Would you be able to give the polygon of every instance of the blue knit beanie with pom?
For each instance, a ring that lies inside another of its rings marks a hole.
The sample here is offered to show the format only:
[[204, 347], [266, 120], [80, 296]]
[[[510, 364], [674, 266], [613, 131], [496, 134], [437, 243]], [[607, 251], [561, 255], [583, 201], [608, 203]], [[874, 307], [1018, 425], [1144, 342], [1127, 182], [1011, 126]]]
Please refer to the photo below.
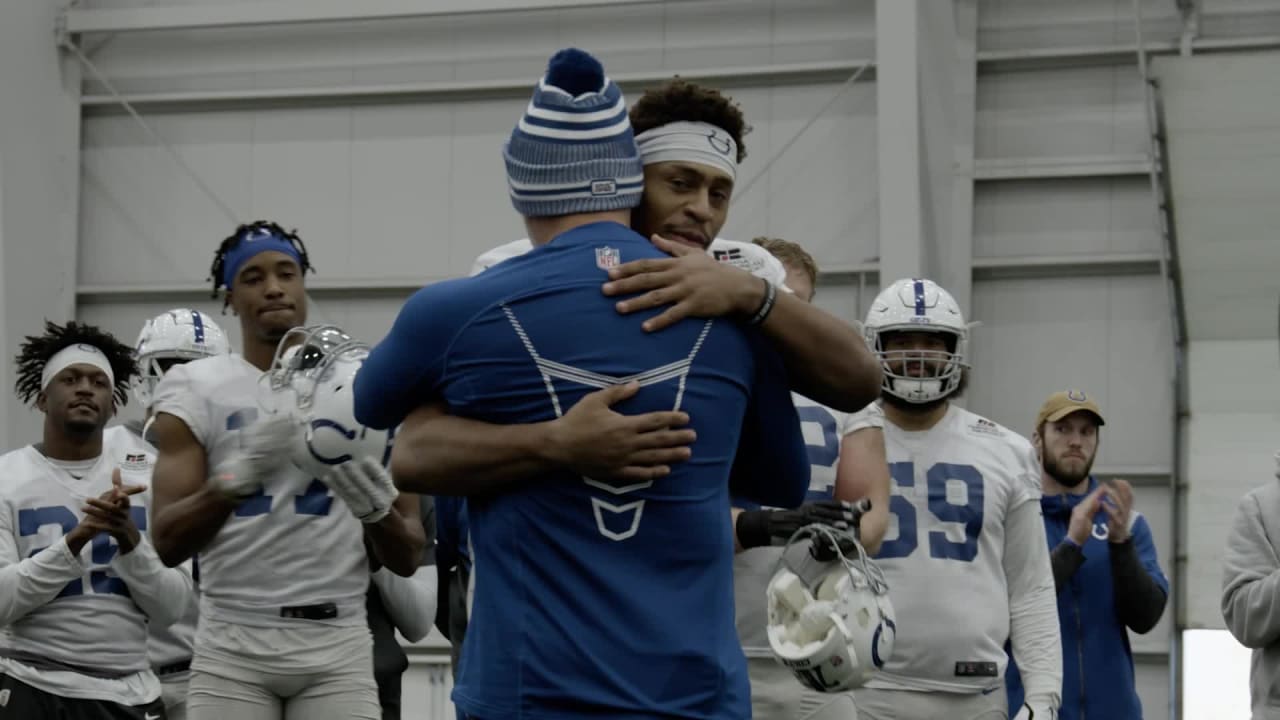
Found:
[[547, 72], [534, 89], [533, 98], [503, 148], [510, 194], [515, 209], [526, 217], [545, 217], [638, 207], [643, 186], [643, 168], [629, 121], [625, 101], [618, 86], [606, 77], [600, 61], [584, 51], [572, 47], [558, 52], [549, 60]]

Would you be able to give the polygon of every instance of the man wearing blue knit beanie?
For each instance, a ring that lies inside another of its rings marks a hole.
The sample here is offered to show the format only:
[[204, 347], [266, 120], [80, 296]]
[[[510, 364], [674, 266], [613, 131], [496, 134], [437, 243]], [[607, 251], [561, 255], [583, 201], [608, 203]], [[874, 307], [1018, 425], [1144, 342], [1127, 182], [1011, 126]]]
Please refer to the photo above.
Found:
[[[401, 487], [407, 491], [467, 497], [476, 595], [453, 700], [471, 718], [742, 718], [751, 715], [747, 668], [734, 625], [729, 473], [738, 454], [740, 482], [755, 488], [762, 502], [791, 507], [802, 501], [810, 479], [805, 446], [780, 359], [751, 325], [719, 319], [684, 319], [661, 333], [646, 333], [633, 318], [619, 314], [600, 288], [608, 269], [626, 261], [665, 256], [629, 227], [630, 211], [639, 202], [643, 173], [621, 93], [590, 54], [572, 49], [556, 53], [504, 149], [511, 201], [524, 218], [535, 249], [477, 276], [431, 285], [408, 300], [389, 335], [374, 349], [355, 380], [356, 416], [371, 428], [391, 427], [443, 400], [452, 415], [490, 423], [541, 427], [545, 461], [510, 463], [497, 456], [488, 472]], [[601, 389], [618, 411], [650, 425], [658, 448], [696, 444], [692, 460], [672, 464], [667, 475], [633, 482], [611, 482], [565, 469], [576, 464], [557, 455], [559, 419], [587, 394]], [[529, 447], [512, 447], [514, 456], [528, 457]], [[740, 444], [760, 452], [737, 454]]]

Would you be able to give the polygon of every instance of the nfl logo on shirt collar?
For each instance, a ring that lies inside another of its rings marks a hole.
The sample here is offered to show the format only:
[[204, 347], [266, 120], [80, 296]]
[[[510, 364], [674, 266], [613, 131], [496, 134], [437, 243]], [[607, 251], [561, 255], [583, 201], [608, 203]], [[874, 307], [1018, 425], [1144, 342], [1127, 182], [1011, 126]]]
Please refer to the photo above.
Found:
[[620, 254], [618, 249], [606, 246], [595, 248], [596, 265], [600, 268], [606, 270], [616, 267], [620, 264]]

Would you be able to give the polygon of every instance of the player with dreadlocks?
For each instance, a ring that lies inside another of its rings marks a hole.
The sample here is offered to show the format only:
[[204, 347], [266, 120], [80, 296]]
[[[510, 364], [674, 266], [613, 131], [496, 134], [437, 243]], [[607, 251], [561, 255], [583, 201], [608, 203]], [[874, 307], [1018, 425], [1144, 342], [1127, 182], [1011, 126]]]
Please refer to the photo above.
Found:
[[[301, 428], [287, 413], [262, 413], [258, 400], [259, 381], [286, 332], [306, 323], [307, 305], [303, 276], [312, 267], [300, 237], [276, 224], [262, 221], [240, 226], [219, 247], [212, 266], [214, 291], [226, 288], [226, 304], [240, 320], [243, 353], [198, 359], [169, 369], [155, 390], [152, 435], [157, 447], [155, 539], [159, 556], [172, 566], [199, 552], [201, 603], [186, 704], [190, 720], [274, 720], [288, 716], [316, 719], [380, 718], [365, 603], [371, 560], [404, 577], [414, 574], [425, 542], [416, 495], [402, 495], [391, 505], [357, 519], [340, 496], [335, 504], [328, 476], [316, 478], [288, 460]], [[344, 463], [356, 481], [373, 486], [386, 480], [382, 467]]]
[[127, 385], [137, 370], [131, 349], [97, 327], [74, 322], [60, 325], [46, 321], [44, 335], [27, 337], [17, 358], [17, 394], [45, 415], [42, 441], [0, 456], [0, 628], [0, 704], [7, 716], [30, 718], [65, 717], [80, 720], [163, 718], [160, 685], [147, 660], [147, 629], [173, 623], [194, 600], [189, 573], [164, 567], [144, 533], [148, 528], [152, 455], [147, 445], [123, 427], [104, 428], [120, 404], [127, 402]]

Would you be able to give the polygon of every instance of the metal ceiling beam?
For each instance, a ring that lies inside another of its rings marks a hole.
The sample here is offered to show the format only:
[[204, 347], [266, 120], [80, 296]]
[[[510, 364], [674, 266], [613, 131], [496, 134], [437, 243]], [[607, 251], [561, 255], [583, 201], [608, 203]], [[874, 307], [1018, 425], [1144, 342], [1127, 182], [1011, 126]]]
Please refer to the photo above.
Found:
[[[192, 111], [327, 106], [358, 103], [375, 104], [418, 102], [434, 99], [454, 100], [475, 97], [523, 97], [530, 91], [528, 78], [473, 81], [230, 90], [142, 92], [126, 92], [118, 99], [105, 93], [85, 93], [80, 101], [87, 114], [109, 114], [117, 111], [120, 98], [147, 112], [185, 112]], [[840, 61], [703, 69], [674, 69], [622, 74], [614, 77], [624, 88], [647, 85], [665, 80], [677, 73], [689, 79], [710, 82], [726, 87], [777, 82], [839, 82], [866, 65], [867, 69], [859, 82], [875, 80], [874, 60], [865, 58]], [[1132, 63], [1135, 51], [1132, 44], [1029, 49], [980, 51], [977, 58], [980, 73], [1016, 71], [1095, 64]], [[1236, 38], [1197, 38], [1192, 45], [1196, 53], [1280, 48], [1280, 35]], [[1171, 40], [1146, 42], [1149, 55], [1170, 55], [1179, 52], [1179, 42]]]
[[1072, 157], [1008, 158], [978, 159], [975, 164], [974, 180], [986, 182], [1037, 179], [1095, 177], [1120, 177], [1133, 176], [1148, 177], [1151, 161], [1145, 154], [1078, 156]]
[[[205, 110], [259, 109], [281, 107], [332, 106], [339, 104], [386, 104], [482, 98], [525, 97], [530, 91], [530, 80], [510, 79], [292, 88], [176, 92], [124, 93], [118, 98], [109, 94], [89, 94], [81, 96], [81, 104], [87, 113], [104, 114], [118, 111], [122, 100], [140, 110], [185, 112]], [[796, 63], [711, 69], [681, 69], [678, 73], [686, 79], [713, 83], [721, 87], [789, 82], [842, 82], [861, 68], [866, 68], [857, 82], [874, 81], [873, 61], [864, 58], [844, 61]], [[610, 76], [625, 90], [633, 90], [670, 79], [676, 71], [665, 69], [645, 72], [621, 73]]]
[[63, 10], [61, 25], [65, 32], [73, 34], [165, 31], [370, 21], [544, 10], [569, 10], [587, 8], [660, 3], [685, 0], [430, 0], [304, 0], [258, 0], [253, 2], [124, 8], [85, 8], [73, 7]]

